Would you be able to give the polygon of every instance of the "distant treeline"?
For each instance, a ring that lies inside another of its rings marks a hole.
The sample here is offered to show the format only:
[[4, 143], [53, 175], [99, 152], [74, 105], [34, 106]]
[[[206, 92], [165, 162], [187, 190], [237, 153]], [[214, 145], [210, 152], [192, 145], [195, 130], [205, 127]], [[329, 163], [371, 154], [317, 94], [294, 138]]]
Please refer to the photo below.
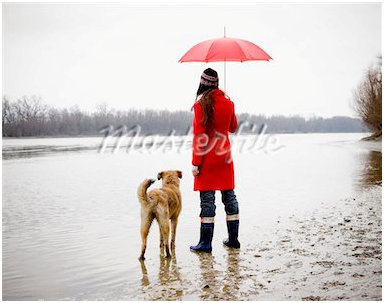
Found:
[[[142, 134], [167, 134], [174, 129], [178, 135], [185, 134], [191, 125], [193, 115], [192, 111], [179, 111], [157, 110], [148, 109], [144, 110], [131, 109], [124, 111], [109, 109], [106, 104], [99, 104], [96, 111], [92, 113], [80, 110], [78, 106], [74, 106], [68, 109], [55, 109], [43, 103], [41, 98], [36, 96], [27, 97], [25, 96], [12, 102], [3, 96], [2, 109], [2, 137], [47, 136], [85, 136], [102, 135], [99, 131], [110, 124], [116, 129], [125, 125], [128, 129], [136, 125], [140, 125]], [[298, 116], [275, 116], [267, 117], [263, 115], [250, 115], [246, 113], [237, 113], [238, 121], [247, 121], [250, 125], [254, 124], [258, 129], [263, 125], [267, 125], [266, 132], [273, 133], [342, 132], [363, 132], [367, 131], [360, 120], [343, 116], [328, 118], [315, 117], [308, 119]], [[243, 132], [250, 131], [250, 126], [244, 128]]]

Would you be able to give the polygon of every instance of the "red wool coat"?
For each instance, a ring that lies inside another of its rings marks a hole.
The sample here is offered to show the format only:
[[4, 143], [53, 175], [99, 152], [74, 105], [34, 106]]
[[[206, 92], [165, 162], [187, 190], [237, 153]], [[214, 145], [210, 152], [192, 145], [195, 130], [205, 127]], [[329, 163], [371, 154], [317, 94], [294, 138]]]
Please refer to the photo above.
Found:
[[231, 148], [228, 136], [228, 132], [232, 133], [236, 131], [238, 125], [234, 109], [234, 103], [226, 97], [222, 90], [216, 89], [213, 92], [214, 101], [213, 108], [213, 121], [208, 122], [205, 127], [202, 122], [203, 118], [203, 111], [202, 106], [199, 101], [195, 102], [194, 107], [193, 130], [193, 140], [192, 144], [193, 150], [192, 165], [199, 166], [199, 174], [194, 179], [194, 191], [203, 190], [201, 191], [214, 190], [225, 190], [234, 189], [234, 170], [230, 148]]

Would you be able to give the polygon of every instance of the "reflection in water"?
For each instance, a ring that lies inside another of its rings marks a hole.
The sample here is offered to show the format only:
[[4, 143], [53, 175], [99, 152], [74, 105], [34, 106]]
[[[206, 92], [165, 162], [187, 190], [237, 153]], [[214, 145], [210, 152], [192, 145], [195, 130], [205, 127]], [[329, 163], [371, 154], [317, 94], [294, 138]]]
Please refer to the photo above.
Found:
[[179, 269], [177, 265], [177, 261], [175, 256], [171, 258], [166, 258], [162, 256], [160, 257], [159, 280], [160, 285], [169, 285], [167, 284], [172, 282], [179, 281], [180, 281], [180, 276]]
[[382, 185], [382, 152], [376, 151], [370, 151], [369, 153], [361, 155], [363, 158], [363, 169], [361, 173], [361, 176], [359, 184], [363, 189], [369, 187], [373, 185]]
[[240, 249], [227, 249], [228, 253], [227, 258], [227, 269], [225, 273], [224, 281], [224, 285], [222, 289], [224, 297], [228, 300], [235, 300], [240, 297], [239, 294], [239, 288], [240, 290], [239, 284], [242, 278], [239, 271], [239, 259]]
[[201, 278], [202, 286], [201, 290], [202, 292], [200, 295], [200, 300], [217, 300], [220, 293], [220, 283], [217, 283], [217, 279], [218, 273], [214, 268], [215, 263], [214, 256], [209, 253], [195, 253], [198, 257], [199, 261], [199, 265], [201, 273]]
[[150, 282], [148, 278], [148, 274], [147, 269], [145, 265], [145, 261], [141, 259], [139, 259], [139, 260], [141, 264], [142, 277], [141, 281], [141, 285], [144, 287], [149, 286], [150, 284]]
[[155, 300], [181, 300], [182, 298], [183, 292], [180, 288], [181, 280], [179, 269], [177, 265], [176, 255], [171, 258], [167, 258], [160, 254], [160, 260], [158, 275], [158, 279], [157, 283], [153, 283], [152, 287], [153, 286], [157, 286], [153, 289], [151, 289], [151, 283], [148, 274], [147, 268], [144, 260], [140, 260], [141, 266], [142, 276], [141, 280], [142, 292], [144, 295], [148, 295], [151, 297], [144, 299]]
[[240, 254], [240, 250], [226, 248], [227, 254], [226, 261], [226, 265], [220, 270], [215, 269], [215, 267], [221, 267], [220, 264], [216, 264], [213, 254], [198, 253], [201, 281], [201, 289], [200, 300], [237, 300], [242, 299], [240, 293], [240, 285], [243, 281], [239, 268]]

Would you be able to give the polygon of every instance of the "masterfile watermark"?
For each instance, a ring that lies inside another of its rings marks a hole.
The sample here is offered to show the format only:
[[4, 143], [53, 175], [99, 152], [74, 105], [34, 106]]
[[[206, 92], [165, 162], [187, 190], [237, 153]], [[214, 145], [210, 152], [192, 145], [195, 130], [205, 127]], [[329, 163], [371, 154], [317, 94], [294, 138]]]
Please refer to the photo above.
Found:
[[210, 141], [208, 135], [204, 134], [196, 135], [194, 139], [192, 127], [189, 127], [185, 133], [178, 136], [173, 128], [167, 135], [149, 134], [141, 135], [142, 129], [140, 125], [135, 125], [129, 128], [124, 125], [115, 129], [111, 124], [98, 131], [104, 135], [102, 140], [97, 151], [102, 154], [107, 153], [112, 153], [116, 154], [122, 151], [128, 153], [156, 154], [157, 153], [176, 153], [191, 152], [193, 144], [195, 147], [195, 153], [202, 155], [209, 153], [215, 147], [216, 153], [220, 155], [227, 153], [229, 149], [234, 153], [244, 153], [253, 154], [263, 152], [267, 154], [275, 153], [285, 147], [276, 134], [266, 134], [267, 125], [263, 124], [259, 127], [246, 121], [240, 123], [236, 132], [229, 135], [230, 147], [225, 146], [226, 139], [226, 135], [216, 131]]

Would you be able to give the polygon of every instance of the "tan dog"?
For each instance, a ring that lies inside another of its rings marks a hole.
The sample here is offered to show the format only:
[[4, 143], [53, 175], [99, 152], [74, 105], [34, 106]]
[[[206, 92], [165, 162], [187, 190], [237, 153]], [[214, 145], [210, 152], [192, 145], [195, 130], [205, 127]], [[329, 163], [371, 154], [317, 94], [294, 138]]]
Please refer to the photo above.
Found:
[[174, 250], [175, 246], [176, 229], [178, 222], [178, 217], [181, 211], [182, 205], [181, 194], [179, 188], [180, 179], [182, 178], [182, 171], [165, 171], [158, 173], [158, 180], [162, 179], [162, 188], [156, 189], [146, 192], [148, 188], [155, 180], [151, 179], [147, 179], [141, 183], [138, 189], [138, 198], [141, 204], [141, 233], [142, 241], [141, 254], [139, 259], [144, 260], [144, 256], [146, 248], [148, 233], [154, 218], [158, 221], [160, 232], [160, 251], [162, 255], [165, 247], [166, 256], [171, 257], [169, 249], [169, 237], [170, 227], [169, 220], [171, 220], [171, 227], [172, 231], [171, 242], [171, 249]]

